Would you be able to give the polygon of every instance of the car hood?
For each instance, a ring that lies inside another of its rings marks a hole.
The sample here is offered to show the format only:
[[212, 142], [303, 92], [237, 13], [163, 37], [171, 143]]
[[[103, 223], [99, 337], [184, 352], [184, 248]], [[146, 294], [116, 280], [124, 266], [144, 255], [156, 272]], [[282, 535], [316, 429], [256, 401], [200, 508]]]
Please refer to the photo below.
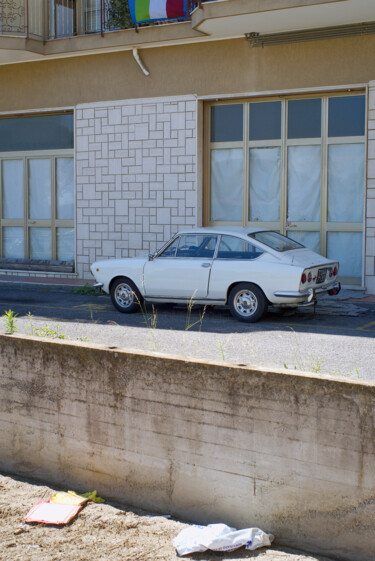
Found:
[[284, 253], [281, 259], [283, 262], [287, 262], [295, 266], [304, 268], [313, 266], [324, 265], [330, 263], [335, 263], [335, 261], [326, 258], [309, 249], [298, 249]]

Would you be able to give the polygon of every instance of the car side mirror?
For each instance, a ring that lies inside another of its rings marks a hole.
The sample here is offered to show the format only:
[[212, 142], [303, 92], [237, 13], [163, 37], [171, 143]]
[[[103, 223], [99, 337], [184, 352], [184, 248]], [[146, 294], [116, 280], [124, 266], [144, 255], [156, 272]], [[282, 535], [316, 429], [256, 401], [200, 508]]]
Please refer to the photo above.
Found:
[[154, 254], [149, 254], [148, 257], [148, 261], [153, 261], [156, 256], [156, 253], [152, 253]]

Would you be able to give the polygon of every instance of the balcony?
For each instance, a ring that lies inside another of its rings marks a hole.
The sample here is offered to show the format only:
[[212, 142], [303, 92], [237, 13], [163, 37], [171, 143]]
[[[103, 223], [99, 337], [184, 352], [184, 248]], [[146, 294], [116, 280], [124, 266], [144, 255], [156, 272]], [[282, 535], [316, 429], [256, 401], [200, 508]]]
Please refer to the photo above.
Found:
[[0, 64], [97, 53], [151, 46], [158, 46], [228, 38], [236, 38], [266, 34], [284, 33], [296, 30], [317, 29], [329, 26], [342, 26], [375, 20], [375, 0], [188, 0], [188, 19], [184, 21], [161, 21], [134, 26], [130, 17], [127, 0], [0, 0]]
[[127, 0], [0, 0], [0, 64], [7, 64], [32, 60], [40, 60], [50, 56], [54, 58], [101, 52], [108, 50], [121, 50], [146, 45], [166, 44], [172, 41], [176, 43], [205, 36], [205, 34], [192, 28], [190, 13], [196, 6], [201, 5], [201, 0], [188, 0], [189, 13], [186, 21], [165, 21], [146, 23], [136, 26], [131, 21]]
[[53, 39], [62, 38], [121, 29], [125, 29], [134, 27], [129, 14], [127, 3], [115, 0], [0, 0], [0, 36], [21, 37], [45, 41]]

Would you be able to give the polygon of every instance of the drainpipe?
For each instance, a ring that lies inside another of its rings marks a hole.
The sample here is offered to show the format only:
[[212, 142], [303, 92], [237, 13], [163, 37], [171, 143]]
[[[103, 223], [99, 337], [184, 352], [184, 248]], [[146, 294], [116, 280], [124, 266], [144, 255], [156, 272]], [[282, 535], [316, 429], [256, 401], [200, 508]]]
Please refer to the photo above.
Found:
[[132, 53], [133, 51], [133, 56], [135, 60], [141, 69], [143, 73], [147, 76], [149, 76], [150, 73], [149, 72], [144, 65], [142, 60], [141, 59], [137, 48], [133, 48]]

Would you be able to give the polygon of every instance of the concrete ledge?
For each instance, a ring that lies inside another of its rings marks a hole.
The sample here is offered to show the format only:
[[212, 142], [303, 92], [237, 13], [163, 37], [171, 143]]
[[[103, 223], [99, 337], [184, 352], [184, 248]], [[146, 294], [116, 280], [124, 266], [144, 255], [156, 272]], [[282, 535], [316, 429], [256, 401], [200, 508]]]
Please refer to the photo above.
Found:
[[240, 527], [256, 525], [274, 533], [279, 543], [351, 561], [367, 561], [375, 555], [374, 524], [375, 520], [374, 425], [375, 384], [244, 367], [229, 364], [189, 360], [152, 353], [128, 352], [103, 346], [0, 335], [1, 392], [0, 397], [0, 466], [3, 470], [69, 487], [96, 488], [100, 494], [146, 508], [174, 514], [198, 522], [222, 521]]

